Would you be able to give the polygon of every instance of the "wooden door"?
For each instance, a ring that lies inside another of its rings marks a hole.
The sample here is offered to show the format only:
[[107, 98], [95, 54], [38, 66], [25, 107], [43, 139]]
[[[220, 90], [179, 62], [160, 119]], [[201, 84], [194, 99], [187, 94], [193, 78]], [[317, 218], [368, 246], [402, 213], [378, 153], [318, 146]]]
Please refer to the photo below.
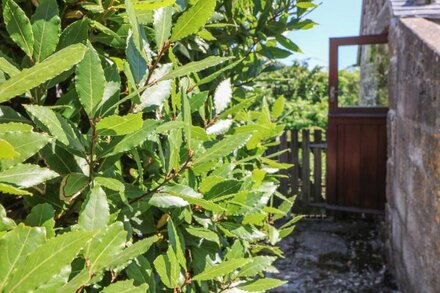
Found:
[[[327, 170], [327, 207], [331, 209], [365, 212], [379, 212], [384, 210], [385, 198], [387, 136], [386, 131], [387, 102], [388, 98], [387, 87], [388, 54], [387, 35], [373, 35], [366, 36], [330, 39], [329, 96], [329, 112]], [[355, 66], [346, 69], [342, 68], [345, 56], [353, 58], [354, 52], [356, 59]], [[346, 55], [342, 54], [346, 48], [350, 49]]]

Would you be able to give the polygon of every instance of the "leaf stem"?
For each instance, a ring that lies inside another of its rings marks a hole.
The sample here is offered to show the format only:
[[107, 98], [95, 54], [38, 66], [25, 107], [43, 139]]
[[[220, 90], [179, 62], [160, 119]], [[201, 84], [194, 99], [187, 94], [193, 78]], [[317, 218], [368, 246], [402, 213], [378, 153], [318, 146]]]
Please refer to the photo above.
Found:
[[94, 167], [95, 162], [94, 158], [96, 149], [97, 138], [96, 125], [96, 121], [95, 119], [91, 119], [90, 122], [92, 130], [92, 138], [90, 150], [89, 167], [89, 177], [91, 182], [93, 181], [94, 177]]
[[193, 156], [193, 152], [189, 150], [188, 158], [184, 164], [177, 172], [173, 172], [172, 174], [168, 174], [165, 178], [163, 182], [155, 188], [130, 201], [129, 200], [129, 204], [132, 204], [141, 200], [150, 195], [155, 193], [159, 190], [166, 184], [177, 177], [185, 170], [191, 166], [191, 161]]

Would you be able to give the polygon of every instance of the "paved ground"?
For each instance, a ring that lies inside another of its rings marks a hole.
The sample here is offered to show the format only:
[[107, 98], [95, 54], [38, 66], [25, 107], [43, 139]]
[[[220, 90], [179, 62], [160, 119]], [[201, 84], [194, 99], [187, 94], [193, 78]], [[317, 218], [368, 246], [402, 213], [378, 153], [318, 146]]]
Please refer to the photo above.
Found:
[[391, 276], [386, 266], [383, 256], [383, 243], [380, 236], [380, 232], [382, 225], [381, 219], [369, 220], [355, 220], [351, 219], [337, 220], [330, 218], [323, 219], [303, 219], [297, 226], [295, 231], [280, 244], [285, 254], [285, 258], [278, 261], [276, 266], [280, 272], [272, 276], [289, 281], [289, 283], [280, 288], [272, 291], [273, 293], [332, 292], [363, 292], [380, 293], [397, 292]]

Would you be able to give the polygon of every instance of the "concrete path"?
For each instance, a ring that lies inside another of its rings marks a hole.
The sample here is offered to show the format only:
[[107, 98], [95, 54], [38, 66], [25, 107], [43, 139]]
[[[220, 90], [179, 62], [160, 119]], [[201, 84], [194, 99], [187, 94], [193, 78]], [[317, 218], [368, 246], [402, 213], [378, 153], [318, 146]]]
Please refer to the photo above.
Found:
[[394, 283], [385, 263], [383, 255], [383, 243], [380, 232], [382, 225], [381, 219], [369, 220], [355, 220], [351, 219], [341, 220], [327, 219], [304, 219], [300, 221], [292, 235], [282, 241], [281, 246], [286, 256], [275, 264], [280, 272], [271, 276], [290, 281], [289, 283], [271, 292], [276, 293], [329, 292], [396, 292]]

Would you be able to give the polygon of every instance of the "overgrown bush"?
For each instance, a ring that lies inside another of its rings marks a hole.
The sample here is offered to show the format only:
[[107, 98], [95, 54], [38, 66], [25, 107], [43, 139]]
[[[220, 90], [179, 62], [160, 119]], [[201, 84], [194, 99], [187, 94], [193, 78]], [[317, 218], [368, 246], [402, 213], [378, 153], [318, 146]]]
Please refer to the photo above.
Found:
[[[264, 272], [277, 270], [271, 265], [282, 253], [275, 243], [292, 232], [297, 217], [288, 220], [279, 228], [274, 222], [287, 214], [294, 200], [276, 193], [278, 182], [274, 170], [287, 167], [261, 155], [285, 127], [276, 122], [283, 109], [280, 103], [270, 109], [265, 101], [254, 105], [254, 98], [248, 98], [243, 84], [259, 75], [272, 59], [296, 49], [296, 45], [282, 35], [287, 30], [309, 28], [314, 23], [304, 18], [306, 10], [315, 6], [309, 1], [280, 0], [238, 1], [193, 0], [119, 1], [32, 0], [26, 1], [3, 0], [1, 25], [0, 84], [0, 292], [211, 292], [260, 292], [282, 285], [282, 281], [264, 277]], [[272, 204], [274, 197], [280, 198], [278, 207]]]

